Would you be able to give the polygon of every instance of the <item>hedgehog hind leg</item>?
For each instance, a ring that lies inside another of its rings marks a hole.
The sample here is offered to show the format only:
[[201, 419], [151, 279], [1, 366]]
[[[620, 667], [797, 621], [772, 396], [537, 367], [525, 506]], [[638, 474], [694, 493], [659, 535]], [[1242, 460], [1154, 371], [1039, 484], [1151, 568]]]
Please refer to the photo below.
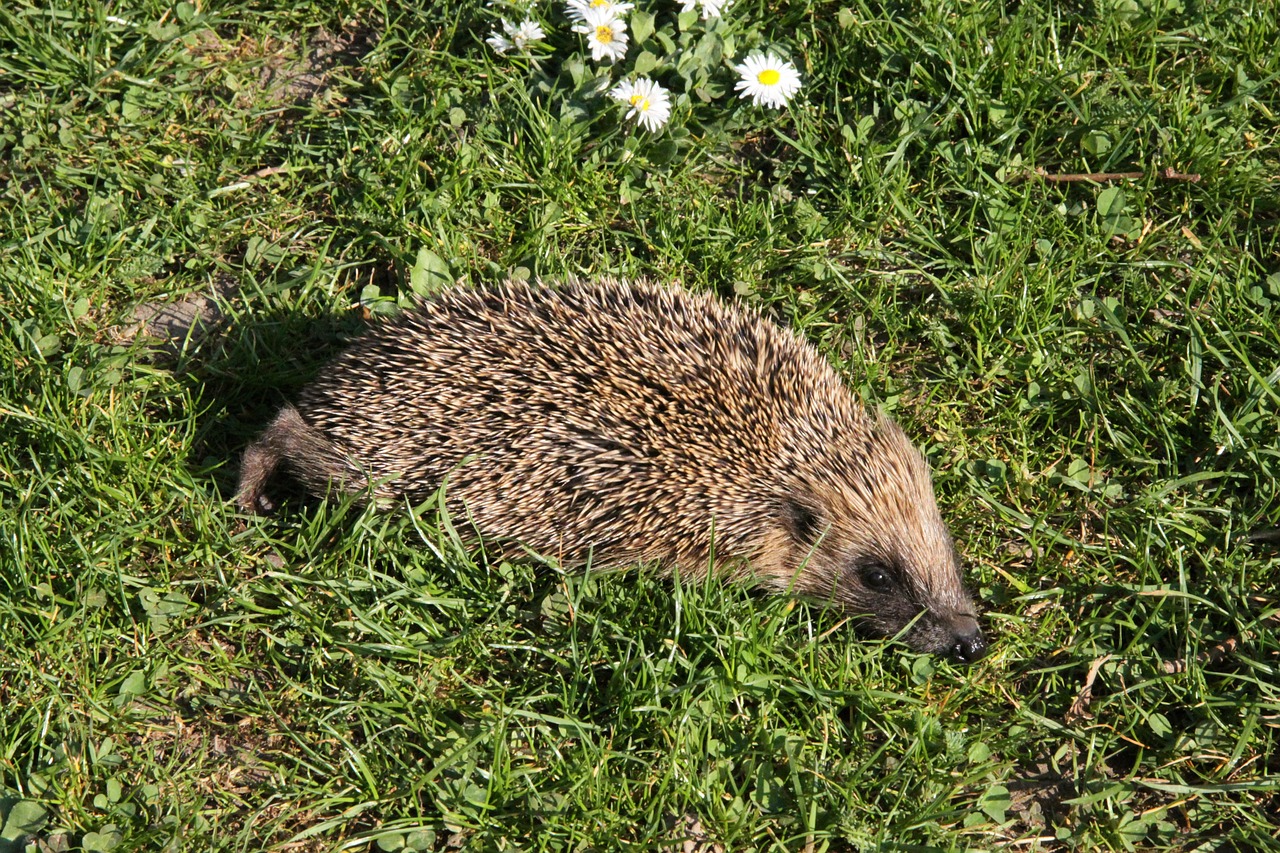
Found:
[[314, 428], [306, 424], [292, 405], [286, 405], [258, 440], [246, 449], [242, 458], [236, 500], [237, 507], [248, 515], [269, 512], [276, 507], [264, 491], [267, 481], [283, 461], [308, 489], [322, 491], [332, 484], [344, 486], [350, 473], [346, 454]]
[[238, 509], [247, 514], [258, 514], [268, 512], [274, 509], [274, 504], [264, 492], [265, 483], [278, 465], [281, 458], [272, 449], [264, 437], [246, 449], [242, 457], [236, 497], [235, 501]]

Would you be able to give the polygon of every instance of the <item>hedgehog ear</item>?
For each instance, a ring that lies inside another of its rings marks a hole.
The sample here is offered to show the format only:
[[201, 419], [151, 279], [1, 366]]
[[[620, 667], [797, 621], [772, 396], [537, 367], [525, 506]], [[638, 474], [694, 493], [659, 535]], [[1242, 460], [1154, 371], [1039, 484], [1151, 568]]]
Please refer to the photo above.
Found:
[[788, 532], [797, 543], [807, 546], [812, 546], [822, 532], [823, 525], [821, 517], [817, 510], [803, 502], [793, 497], [787, 497], [783, 503], [783, 522]]

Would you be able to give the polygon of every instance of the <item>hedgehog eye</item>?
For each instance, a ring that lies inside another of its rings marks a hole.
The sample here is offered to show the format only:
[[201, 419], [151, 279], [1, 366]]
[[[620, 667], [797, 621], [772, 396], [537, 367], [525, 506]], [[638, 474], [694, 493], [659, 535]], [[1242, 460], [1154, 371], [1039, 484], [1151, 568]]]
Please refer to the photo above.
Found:
[[860, 575], [863, 586], [872, 591], [882, 593], [890, 591], [894, 585], [892, 576], [882, 564], [872, 563], [861, 568]]

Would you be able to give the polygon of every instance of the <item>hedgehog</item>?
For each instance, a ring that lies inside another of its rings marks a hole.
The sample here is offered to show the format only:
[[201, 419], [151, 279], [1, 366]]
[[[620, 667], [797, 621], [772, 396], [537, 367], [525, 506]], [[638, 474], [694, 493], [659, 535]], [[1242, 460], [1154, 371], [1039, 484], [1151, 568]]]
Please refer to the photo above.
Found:
[[510, 282], [495, 287], [449, 289], [367, 330], [298, 393], [243, 456], [236, 504], [250, 515], [275, 509], [263, 489], [281, 463], [311, 493], [340, 492], [382, 507], [443, 497], [444, 509], [486, 547], [508, 556], [543, 555], [567, 566], [614, 568], [645, 565], [695, 581], [709, 574], [819, 601], [848, 614], [864, 634], [901, 638], [909, 647], [970, 663], [987, 651], [973, 601], [963, 583], [957, 550], [937, 507], [926, 459], [892, 420], [863, 406], [817, 349], [786, 328], [711, 296], [649, 282], [571, 281], [553, 285]]

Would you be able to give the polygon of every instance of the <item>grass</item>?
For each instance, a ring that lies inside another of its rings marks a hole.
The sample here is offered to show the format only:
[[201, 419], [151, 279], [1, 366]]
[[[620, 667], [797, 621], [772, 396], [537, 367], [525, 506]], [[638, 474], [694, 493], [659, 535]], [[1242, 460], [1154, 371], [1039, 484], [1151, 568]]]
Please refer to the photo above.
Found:
[[[1280, 14], [1270, 2], [839, 3], [738, 0], [729, 11], [790, 48], [807, 84], [787, 113], [686, 111], [656, 144], [582, 108], [551, 57], [540, 73], [486, 51], [490, 15], [481, 3], [11, 1], [0, 15], [0, 667], [0, 850], [671, 849], [875, 850], [969, 849], [1275, 850], [1280, 808], [1277, 552], [1241, 543], [1243, 532], [1280, 525]], [[229, 506], [239, 450], [362, 323], [441, 275], [475, 284], [517, 275], [646, 275], [743, 301], [795, 327], [820, 346], [867, 401], [893, 413], [926, 450], [994, 643], [990, 657], [967, 669], [854, 636], [818, 607], [711, 584], [687, 586], [641, 573], [587, 577], [469, 556], [431, 514], [383, 514], [295, 499], [273, 520], [241, 520]], [[1142, 179], [1058, 183], [1036, 175], [1140, 170]], [[1096, 664], [1091, 701], [1071, 712]]]

